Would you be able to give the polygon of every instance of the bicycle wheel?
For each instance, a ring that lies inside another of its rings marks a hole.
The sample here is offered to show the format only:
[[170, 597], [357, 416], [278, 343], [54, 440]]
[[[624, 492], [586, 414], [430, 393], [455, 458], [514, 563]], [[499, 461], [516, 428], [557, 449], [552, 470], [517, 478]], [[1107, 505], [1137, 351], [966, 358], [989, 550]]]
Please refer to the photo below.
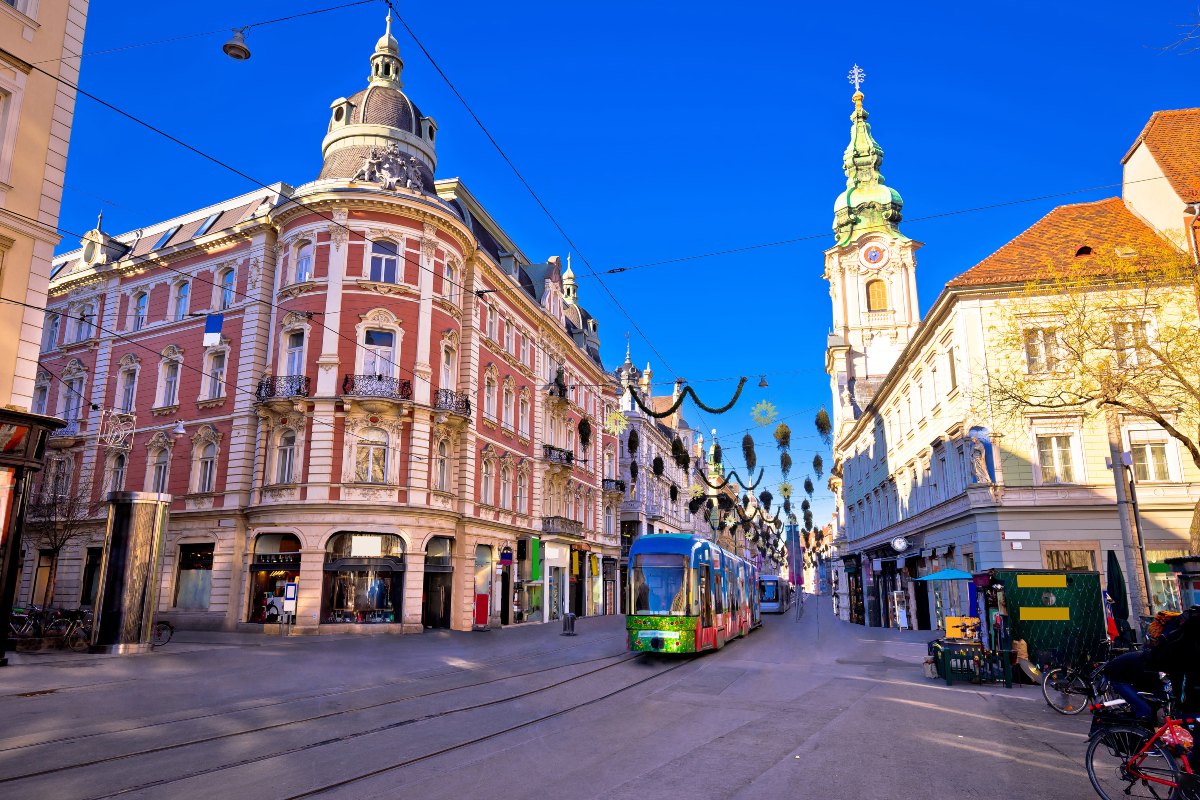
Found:
[[1151, 735], [1146, 729], [1131, 725], [1117, 724], [1099, 731], [1090, 739], [1086, 755], [1086, 769], [1095, 791], [1105, 800], [1122, 800], [1126, 798], [1143, 798], [1149, 800], [1167, 800], [1174, 797], [1179, 780], [1179, 767], [1173, 755], [1157, 740], [1141, 757], [1136, 755]]
[[170, 641], [174, 630], [170, 623], [164, 622], [160, 622], [155, 625], [151, 642], [153, 647], [158, 647], [164, 645]]
[[1091, 687], [1083, 676], [1071, 669], [1060, 667], [1049, 670], [1045, 673], [1042, 684], [1042, 691], [1047, 703], [1055, 710], [1064, 715], [1074, 715], [1080, 713], [1088, 706], [1091, 695]]
[[90, 630], [83, 628], [77, 628], [70, 633], [67, 642], [69, 647], [76, 652], [86, 652], [90, 645]]

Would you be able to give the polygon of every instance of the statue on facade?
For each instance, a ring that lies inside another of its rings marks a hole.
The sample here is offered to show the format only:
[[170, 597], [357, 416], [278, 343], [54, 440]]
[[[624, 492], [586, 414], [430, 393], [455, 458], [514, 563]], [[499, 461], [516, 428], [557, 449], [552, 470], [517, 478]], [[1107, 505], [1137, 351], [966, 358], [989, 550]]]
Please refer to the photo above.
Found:
[[993, 482], [988, 469], [985, 445], [978, 437], [971, 436], [970, 459], [972, 474], [975, 482], [984, 485], [991, 485]]

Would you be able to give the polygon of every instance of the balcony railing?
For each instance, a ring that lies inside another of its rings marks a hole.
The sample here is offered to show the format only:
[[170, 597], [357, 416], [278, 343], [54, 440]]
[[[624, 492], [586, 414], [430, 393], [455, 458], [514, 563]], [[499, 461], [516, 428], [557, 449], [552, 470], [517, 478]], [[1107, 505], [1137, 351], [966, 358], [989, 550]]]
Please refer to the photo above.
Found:
[[566, 465], [572, 465], [574, 461], [574, 454], [570, 451], [547, 444], [543, 447], [544, 459], [550, 462]]
[[624, 480], [618, 479], [605, 478], [602, 482], [602, 491], [607, 492], [618, 492], [624, 494], [626, 487]]
[[310, 393], [310, 380], [307, 376], [297, 375], [267, 377], [260, 380], [256, 392], [257, 399], [261, 402], [273, 398], [308, 397]]
[[471, 415], [471, 400], [465, 393], [461, 393], [448, 389], [438, 389], [434, 408], [467, 417]]
[[410, 401], [412, 397], [412, 384], [410, 380], [380, 375], [356, 375], [346, 374], [342, 386], [342, 395], [364, 397], [377, 397]]
[[583, 522], [559, 516], [543, 517], [543, 533], [568, 535], [582, 537], [583, 533]]
[[72, 437], [80, 434], [82, 427], [82, 421], [78, 419], [68, 421], [66, 425], [50, 433], [50, 438], [63, 437]]

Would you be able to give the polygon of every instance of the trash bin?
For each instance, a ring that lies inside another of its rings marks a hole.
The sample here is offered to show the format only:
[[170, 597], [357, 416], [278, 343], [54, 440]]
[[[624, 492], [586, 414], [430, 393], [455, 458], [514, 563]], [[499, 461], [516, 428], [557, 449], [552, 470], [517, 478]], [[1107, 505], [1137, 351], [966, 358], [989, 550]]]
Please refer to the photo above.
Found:
[[576, 614], [569, 612], [563, 615], [563, 630], [561, 635], [568, 636], [576, 636], [575, 627]]

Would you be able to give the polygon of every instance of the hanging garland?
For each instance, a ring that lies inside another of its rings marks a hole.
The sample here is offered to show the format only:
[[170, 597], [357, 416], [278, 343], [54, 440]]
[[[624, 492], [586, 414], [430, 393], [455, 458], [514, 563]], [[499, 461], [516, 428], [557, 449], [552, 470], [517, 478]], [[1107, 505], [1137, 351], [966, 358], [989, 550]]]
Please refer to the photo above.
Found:
[[652, 461], [652, 471], [655, 476], [661, 478], [665, 469], [665, 464], [661, 456], [656, 455]]
[[636, 455], [639, 445], [639, 437], [636, 430], [631, 430], [628, 437], [627, 446], [628, 451], [631, 456]]
[[690, 457], [682, 441], [679, 436], [674, 436], [672, 443], [672, 457], [675, 462], [681, 469], [685, 471], [689, 469], [691, 461]]
[[638, 407], [646, 414], [657, 419], [662, 419], [670, 416], [676, 412], [682, 404], [685, 397], [690, 395], [697, 406], [708, 413], [717, 414], [722, 414], [730, 410], [736, 403], [748, 379], [741, 376], [737, 389], [728, 403], [720, 407], [710, 407], [704, 404], [690, 386], [684, 386], [680, 395], [670, 407], [661, 412], [657, 412], [645, 405], [631, 385], [629, 391]]
[[579, 441], [582, 447], [586, 449], [590, 444], [592, 433], [592, 427], [588, 418], [584, 417], [579, 422], [577, 427], [578, 431]]

